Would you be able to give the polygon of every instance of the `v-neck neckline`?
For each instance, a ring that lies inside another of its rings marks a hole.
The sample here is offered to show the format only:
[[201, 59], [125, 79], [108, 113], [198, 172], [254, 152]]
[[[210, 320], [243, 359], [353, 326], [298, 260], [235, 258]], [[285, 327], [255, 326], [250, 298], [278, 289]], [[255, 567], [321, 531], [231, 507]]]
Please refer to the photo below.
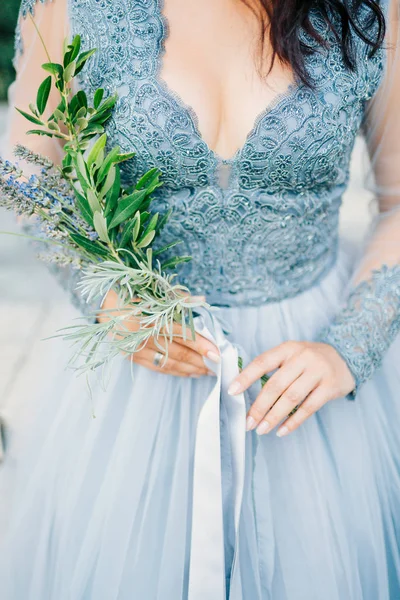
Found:
[[177, 106], [182, 110], [186, 112], [189, 118], [196, 136], [201, 143], [206, 148], [207, 154], [213, 158], [216, 164], [223, 165], [234, 165], [240, 156], [243, 154], [251, 140], [255, 135], [261, 122], [266, 118], [286, 100], [296, 94], [304, 85], [302, 82], [292, 81], [283, 92], [277, 94], [256, 116], [253, 124], [244, 141], [230, 158], [225, 158], [211, 148], [201, 132], [199, 126], [199, 119], [197, 113], [193, 107], [184, 101], [180, 94], [173, 90], [161, 75], [163, 67], [163, 59], [166, 53], [166, 42], [170, 33], [170, 25], [169, 20], [164, 11], [165, 5], [165, 0], [156, 0], [158, 14], [161, 24], [161, 35], [156, 63], [155, 78], [156, 82], [165, 93], [172, 97]]

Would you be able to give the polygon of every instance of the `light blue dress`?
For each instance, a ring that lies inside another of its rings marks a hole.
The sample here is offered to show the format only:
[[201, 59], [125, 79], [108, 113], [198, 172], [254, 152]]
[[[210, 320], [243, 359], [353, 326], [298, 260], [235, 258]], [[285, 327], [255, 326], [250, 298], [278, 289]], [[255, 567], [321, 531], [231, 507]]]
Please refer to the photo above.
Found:
[[[287, 340], [323, 340], [333, 344], [344, 357], [358, 382], [354, 395], [330, 402], [287, 438], [249, 433], [242, 437], [243, 455], [237, 454], [232, 428], [233, 400], [227, 397], [223, 361], [219, 395], [218, 451], [205, 466], [202, 489], [195, 471], [197, 425], [206, 400], [215, 392], [215, 379], [182, 380], [135, 367], [133, 378], [127, 361], [116, 361], [106, 389], [93, 383], [93, 399], [89, 400], [85, 381], [63, 369], [71, 349], [55, 343], [52, 372], [32, 401], [38, 401], [38, 420], [23, 448], [7, 459], [0, 473], [0, 481], [15, 480], [11, 521], [0, 558], [0, 593], [2, 600], [365, 600], [400, 600], [400, 304], [399, 267], [381, 267], [367, 282], [348, 291], [354, 260], [339, 238], [338, 223], [342, 196], [348, 183], [350, 158], [368, 101], [376, 92], [384, 70], [385, 50], [369, 57], [366, 45], [357, 37], [357, 70], [346, 69], [339, 46], [317, 12], [311, 17], [329, 46], [305, 58], [316, 88], [297, 83], [260, 115], [242, 147], [231, 160], [222, 160], [201, 138], [194, 113], [159, 79], [167, 27], [161, 12], [161, 0], [69, 0], [71, 31], [82, 36], [85, 46], [100, 49], [81, 76], [81, 86], [90, 96], [98, 86], [119, 95], [117, 108], [108, 128], [111, 143], [137, 155], [123, 170], [126, 183], [155, 165], [162, 170], [164, 183], [155, 200], [155, 210], [175, 209], [161, 241], [183, 240], [182, 252], [194, 256], [180, 271], [180, 279], [195, 294], [203, 294], [219, 309], [216, 315], [218, 340], [236, 343], [247, 360]], [[221, 509], [223, 528], [222, 545], [203, 509], [215, 487], [212, 473], [221, 465], [221, 507], [212, 504], [210, 511]], [[216, 440], [203, 437], [203, 459]], [[22, 2], [23, 14], [35, 7], [33, 0]], [[90, 418], [93, 401], [97, 419]], [[246, 398], [248, 406], [257, 389]]]

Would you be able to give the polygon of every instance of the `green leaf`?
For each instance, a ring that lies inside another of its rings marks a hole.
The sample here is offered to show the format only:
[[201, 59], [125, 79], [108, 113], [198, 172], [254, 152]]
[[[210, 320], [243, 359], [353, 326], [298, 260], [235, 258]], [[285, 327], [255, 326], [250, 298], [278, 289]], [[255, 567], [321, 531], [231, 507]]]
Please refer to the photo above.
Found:
[[134, 218], [134, 228], [132, 234], [132, 241], [135, 242], [136, 242], [137, 239], [139, 234], [141, 223], [141, 216], [139, 211], [137, 211]]
[[48, 129], [53, 131], [60, 132], [60, 129], [57, 123], [53, 122], [49, 122], [48, 125]]
[[87, 61], [97, 50], [96, 48], [89, 50], [82, 53], [78, 58], [76, 62], [76, 66], [75, 75], [77, 75], [81, 72], [85, 65]]
[[113, 213], [117, 205], [117, 202], [120, 196], [121, 190], [121, 182], [120, 169], [117, 164], [115, 167], [115, 178], [114, 183], [112, 187], [106, 196], [105, 209], [105, 216], [107, 217]]
[[180, 256], [182, 257], [177, 257], [173, 258], [162, 264], [161, 268], [164, 270], [167, 269], [173, 269], [180, 264], [183, 263], [189, 262], [193, 258], [190, 256]]
[[30, 130], [26, 132], [28, 136], [29, 135], [37, 135], [51, 137], [56, 137], [60, 138], [62, 137], [58, 135], [54, 133], [55, 134], [42, 130]]
[[87, 96], [84, 90], [79, 90], [76, 95], [80, 107], [85, 107], [87, 110], [88, 106], [88, 101]]
[[89, 188], [87, 191], [87, 198], [90, 206], [93, 213], [102, 211], [101, 205], [98, 198], [96, 194], [93, 190]]
[[30, 103], [29, 106], [29, 108], [34, 116], [39, 117], [38, 110], [37, 112], [37, 107], [32, 103]]
[[89, 170], [91, 167], [96, 161], [100, 153], [105, 147], [107, 140], [107, 135], [103, 133], [95, 143], [92, 148], [87, 158], [87, 163]]
[[105, 100], [94, 115], [91, 118], [90, 122], [96, 122], [100, 121], [105, 122], [108, 118], [110, 116], [111, 112], [114, 107], [118, 97], [116, 93]]
[[101, 149], [99, 153], [93, 166], [93, 169], [98, 171], [103, 163], [104, 161], [105, 156], [105, 152], [104, 149]]
[[73, 122], [75, 121], [77, 112], [78, 112], [81, 107], [81, 106], [78, 95], [74, 95], [71, 99], [69, 103], [69, 112]]
[[148, 219], [150, 217], [150, 213], [144, 210], [143, 206], [141, 207], [140, 216], [140, 221], [141, 225], [145, 225], [144, 224]]
[[79, 53], [81, 46], [81, 39], [79, 35], [76, 35], [70, 45], [68, 45], [67, 50], [64, 55], [64, 67], [67, 67], [70, 63], [76, 59]]
[[110, 152], [106, 157], [97, 175], [97, 185], [101, 184], [103, 180], [104, 180], [113, 164], [117, 162], [117, 158], [119, 154], [120, 150], [118, 146], [117, 146], [110, 151]]
[[152, 216], [152, 217], [144, 232], [143, 237], [147, 236], [149, 232], [156, 230], [156, 228], [159, 216], [159, 213], [157, 213]]
[[95, 109], [98, 109], [100, 105], [104, 95], [104, 89], [102, 88], [98, 88], [100, 89], [97, 89], [94, 95], [94, 97], [93, 104]]
[[69, 83], [73, 78], [75, 74], [76, 68], [77, 65], [75, 61], [72, 61], [64, 70], [64, 76], [63, 76], [65, 83]]
[[76, 115], [77, 120], [78, 119], [86, 117], [87, 111], [86, 107], [85, 106], [81, 106], [78, 111]]
[[152, 248], [148, 248], [146, 252], [146, 256], [148, 265], [150, 270], [152, 270], [153, 258], [153, 252]]
[[98, 243], [94, 241], [89, 240], [81, 235], [72, 233], [71, 232], [70, 236], [73, 241], [80, 247], [86, 250], [88, 254], [98, 256], [105, 257], [109, 258], [109, 252], [102, 246]]
[[89, 183], [88, 171], [87, 170], [86, 164], [83, 156], [81, 152], [77, 152], [76, 155], [76, 164], [78, 169], [86, 181]]
[[16, 108], [17, 111], [29, 121], [37, 125], [44, 125], [44, 123], [39, 119], [30, 114], [25, 112], [20, 109]]
[[57, 63], [43, 63], [42, 68], [56, 77], [62, 79], [63, 77], [64, 70], [62, 65]]
[[85, 221], [91, 226], [93, 226], [93, 213], [88, 202], [87, 198], [83, 195], [79, 193], [75, 186], [72, 186], [74, 190], [76, 204], [80, 211]]
[[72, 157], [69, 153], [65, 154], [62, 161], [62, 165], [65, 167], [66, 166], [71, 166], [72, 162]]
[[176, 241], [172, 242], [154, 251], [154, 255], [159, 255], [176, 246], [182, 243], [181, 239]]
[[58, 79], [56, 83], [56, 87], [62, 94], [64, 91], [65, 85], [64, 80], [63, 78], [59, 79]]
[[160, 172], [157, 168], [152, 168], [140, 178], [136, 185], [136, 189], [139, 190], [143, 189], [147, 189], [149, 194], [162, 184], [159, 182]]
[[129, 241], [135, 242], [140, 228], [140, 213], [141, 212], [137, 211], [134, 218], [131, 219], [124, 224], [125, 225], [121, 239], [120, 244], [121, 247], [125, 247]]
[[164, 227], [168, 221], [173, 211], [173, 210], [171, 207], [163, 216], [159, 222], [157, 228], [157, 232], [159, 233]]
[[99, 236], [100, 240], [106, 243], [110, 243], [110, 241], [107, 230], [107, 223], [105, 217], [99, 212], [95, 212], [93, 217], [93, 221], [94, 227]]
[[83, 130], [87, 127], [88, 123], [87, 119], [83, 118], [77, 118], [76, 120], [76, 124], [79, 130]]
[[65, 113], [66, 109], [66, 103], [65, 98], [63, 98], [57, 107], [57, 108], [60, 112]]
[[132, 231], [135, 225], [135, 220], [134, 218], [129, 220], [124, 223], [124, 228], [122, 236], [119, 243], [119, 247], [122, 248], [126, 246], [131, 239], [131, 237]]
[[118, 204], [116, 211], [110, 224], [110, 228], [114, 227], [118, 225], [124, 221], [128, 219], [139, 209], [143, 202], [146, 196], [146, 191], [137, 191], [130, 195], [121, 199]]
[[38, 90], [36, 102], [39, 114], [42, 115], [45, 111], [51, 90], [52, 78], [50, 75], [41, 84]]
[[58, 121], [65, 122], [65, 117], [64, 113], [62, 113], [59, 109], [55, 109], [54, 114], [55, 119]]
[[143, 248], [149, 245], [153, 240], [156, 232], [154, 230], [150, 232], [145, 236], [141, 239], [141, 241], [135, 246], [138, 248]]
[[64, 177], [68, 178], [68, 176], [72, 174], [74, 170], [73, 167], [69, 166], [62, 168], [62, 172]]
[[84, 191], [91, 187], [89, 181], [85, 163], [82, 154], [78, 152], [73, 155], [73, 161], [78, 179]]
[[117, 161], [118, 163], [126, 161], [132, 159], [137, 154], [134, 152], [130, 152], [132, 153], [127, 153], [119, 154], [117, 158]]
[[116, 170], [115, 166], [112, 166], [101, 189], [100, 194], [101, 198], [103, 198], [113, 186], [115, 181], [116, 175]]
[[104, 133], [104, 128], [103, 126], [98, 124], [94, 124], [89, 121], [89, 126], [85, 129], [84, 133], [87, 137], [96, 135]]

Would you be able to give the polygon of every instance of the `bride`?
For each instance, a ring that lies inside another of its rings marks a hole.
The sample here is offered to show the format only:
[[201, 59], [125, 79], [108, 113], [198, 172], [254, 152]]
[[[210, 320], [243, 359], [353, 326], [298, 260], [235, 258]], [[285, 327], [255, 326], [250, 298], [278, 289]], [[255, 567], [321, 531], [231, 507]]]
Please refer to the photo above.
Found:
[[[107, 130], [111, 143], [137, 155], [122, 168], [127, 184], [153, 166], [160, 168], [164, 183], [152, 203], [158, 211], [174, 208], [162, 242], [179, 238], [193, 259], [181, 268], [179, 280], [218, 309], [212, 324], [204, 317], [195, 341], [174, 340], [166, 363], [153, 343], [134, 356], [133, 378], [127, 358], [116, 360], [106, 389], [95, 383], [90, 400], [85, 382], [64, 369], [71, 349], [54, 344], [52, 367], [31, 397], [37, 408], [35, 421], [23, 443], [11, 448], [0, 473], [0, 482], [12, 499], [12, 510], [1, 516], [9, 523], [0, 556], [0, 587], [4, 600], [346, 600], [398, 600], [400, 596], [400, 224], [400, 122], [399, 8], [397, 0], [316, 1], [218, 0], [23, 0], [17, 35], [15, 105], [27, 107], [43, 77], [40, 65], [47, 61], [40, 35], [53, 61], [61, 62], [63, 36], [80, 34], [85, 47], [98, 50], [80, 76], [80, 86], [90, 96], [99, 86], [120, 98]], [[346, 250], [338, 233], [338, 218], [356, 134], [366, 137], [377, 209], [370, 234], [358, 259]], [[25, 138], [23, 118], [14, 116], [10, 143], [20, 142], [59, 161], [60, 151], [50, 140]], [[75, 290], [79, 273], [58, 272], [84, 313], [87, 308]], [[103, 307], [115, 309], [115, 297], [110, 292]], [[271, 376], [262, 390], [257, 382], [264, 373]], [[237, 372], [237, 347], [246, 367]]]

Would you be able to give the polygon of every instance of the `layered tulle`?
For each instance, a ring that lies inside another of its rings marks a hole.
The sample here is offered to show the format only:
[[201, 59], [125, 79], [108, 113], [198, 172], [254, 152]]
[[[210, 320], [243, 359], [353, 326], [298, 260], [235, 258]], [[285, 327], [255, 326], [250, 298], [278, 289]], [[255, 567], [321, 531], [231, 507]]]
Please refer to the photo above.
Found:
[[[0, 587], [4, 600], [186, 600], [188, 594], [194, 447], [198, 414], [213, 385], [213, 378], [183, 380], [134, 368], [133, 378], [129, 363], [123, 359], [115, 363], [104, 390], [99, 382], [92, 382], [90, 395], [86, 381], [63, 369], [70, 351], [67, 346], [55, 341], [49, 358], [52, 372], [32, 394], [36, 415], [22, 433], [16, 423], [7, 461], [0, 472], [1, 492], [12, 495], [11, 518], [0, 556]], [[400, 339], [396, 340], [385, 358], [384, 365], [360, 391], [355, 403], [344, 399], [333, 400], [289, 437], [279, 439], [273, 433], [259, 438], [255, 433], [247, 433], [245, 490], [240, 525], [239, 567], [241, 583], [227, 594], [231, 600], [396, 600], [400, 595], [400, 458], [398, 427], [400, 420]], [[288, 339], [312, 340], [337, 310], [353, 259], [342, 249], [337, 264], [321, 284], [292, 299], [259, 307], [221, 309], [220, 316], [231, 325], [231, 339], [251, 357]], [[233, 548], [231, 490], [231, 450], [226, 432], [226, 417], [222, 411], [221, 428], [227, 589]]]

